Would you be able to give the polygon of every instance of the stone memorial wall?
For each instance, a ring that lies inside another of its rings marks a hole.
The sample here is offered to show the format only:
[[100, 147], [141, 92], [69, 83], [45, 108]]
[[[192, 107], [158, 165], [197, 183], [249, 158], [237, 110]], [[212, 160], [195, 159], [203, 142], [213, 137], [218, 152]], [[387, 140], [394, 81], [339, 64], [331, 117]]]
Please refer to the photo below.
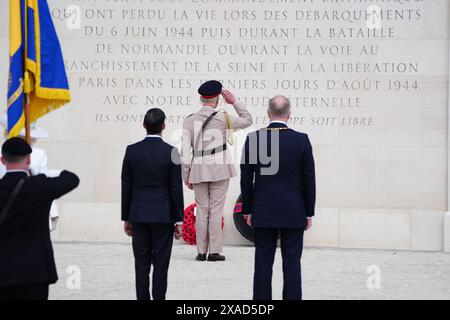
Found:
[[[200, 108], [197, 87], [207, 79], [218, 79], [244, 102], [254, 116], [255, 123], [251, 129], [237, 134], [234, 155], [238, 160], [246, 132], [268, 125], [267, 110], [268, 98], [280, 93], [291, 98], [293, 110], [290, 127], [309, 134], [314, 147], [318, 185], [317, 213], [313, 230], [306, 235], [307, 244], [315, 246], [434, 250], [444, 250], [444, 222], [448, 204], [448, 149], [449, 3], [445, 0], [366, 0], [251, 0], [48, 0], [62, 46], [73, 97], [72, 103], [41, 120], [38, 124], [51, 133], [49, 138], [38, 143], [49, 152], [50, 168], [68, 168], [78, 173], [82, 181], [80, 188], [61, 201], [62, 216], [55, 240], [126, 241], [120, 221], [120, 172], [125, 146], [144, 137], [142, 123], [144, 114], [150, 107], [161, 107], [168, 116], [164, 140], [178, 146], [183, 119]], [[225, 241], [229, 244], [247, 244], [246, 240], [236, 231], [232, 218], [234, 204], [239, 195], [239, 178], [233, 178], [225, 211]], [[0, 3], [1, 91], [6, 98], [8, 59], [8, 1]], [[185, 198], [186, 206], [193, 202], [193, 194], [186, 189]], [[233, 113], [231, 106], [221, 105], [227, 110]]]

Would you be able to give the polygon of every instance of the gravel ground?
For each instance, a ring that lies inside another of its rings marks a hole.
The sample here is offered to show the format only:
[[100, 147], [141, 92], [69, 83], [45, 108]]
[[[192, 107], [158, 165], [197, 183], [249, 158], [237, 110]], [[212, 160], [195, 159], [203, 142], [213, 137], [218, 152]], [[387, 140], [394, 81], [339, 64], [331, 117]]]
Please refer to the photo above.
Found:
[[[303, 290], [305, 300], [380, 299], [450, 299], [450, 254], [417, 252], [365, 250], [355, 250], [307, 248], [304, 252], [302, 263], [303, 267]], [[131, 245], [125, 244], [72, 243], [56, 243], [55, 252], [60, 279], [58, 283], [51, 287], [50, 299], [125, 300], [134, 299], [134, 271]], [[169, 280], [168, 299], [217, 300], [252, 299], [253, 254], [254, 249], [250, 247], [226, 247], [224, 252], [228, 260], [224, 263], [194, 262], [195, 248], [184, 245], [174, 245]], [[273, 289], [275, 299], [280, 299], [282, 287], [281, 256], [278, 252], [274, 269]], [[367, 283], [370, 275], [367, 268], [371, 266], [377, 266], [381, 276], [379, 289], [369, 289]], [[80, 289], [76, 288], [73, 276], [79, 269], [81, 276]]]

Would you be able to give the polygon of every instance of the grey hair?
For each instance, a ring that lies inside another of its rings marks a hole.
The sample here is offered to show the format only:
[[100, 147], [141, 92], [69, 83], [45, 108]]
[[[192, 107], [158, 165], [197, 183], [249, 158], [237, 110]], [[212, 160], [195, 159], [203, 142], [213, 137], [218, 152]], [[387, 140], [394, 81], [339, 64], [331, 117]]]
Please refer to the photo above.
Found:
[[217, 97], [208, 99], [202, 98], [200, 98], [201, 102], [204, 103], [214, 103], [218, 102], [219, 98], [220, 97]]
[[291, 109], [291, 105], [290, 101], [287, 97], [280, 95], [278, 95], [269, 100], [269, 111], [272, 116], [279, 117], [288, 117]]

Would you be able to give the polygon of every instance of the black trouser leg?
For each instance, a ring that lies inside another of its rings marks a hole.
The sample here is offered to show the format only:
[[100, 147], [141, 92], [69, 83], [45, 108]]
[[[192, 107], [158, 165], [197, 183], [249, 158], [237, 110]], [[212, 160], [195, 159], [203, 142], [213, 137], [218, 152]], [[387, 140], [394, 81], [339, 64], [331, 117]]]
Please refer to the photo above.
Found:
[[254, 286], [253, 300], [272, 300], [272, 282], [273, 266], [277, 245], [278, 229], [255, 229], [255, 263]]
[[152, 240], [153, 256], [152, 254], [153, 262], [153, 275], [152, 292], [154, 300], [165, 300], [167, 291], [168, 273], [172, 249], [173, 241], [174, 226], [171, 224], [154, 224], [152, 227]]
[[40, 301], [44, 301], [48, 300], [49, 290], [49, 284], [33, 284], [31, 285], [24, 285], [8, 287], [4, 288], [0, 288], [0, 300], [11, 300]]
[[12, 298], [10, 296], [9, 288], [1, 287], [0, 290], [0, 301], [12, 300]]
[[302, 300], [302, 290], [301, 267], [301, 259], [303, 247], [303, 239], [304, 229], [281, 229], [280, 233], [281, 235], [281, 249], [283, 261], [283, 275], [284, 279], [283, 294], [283, 300]]
[[133, 224], [132, 227], [133, 232], [132, 239], [132, 243], [135, 260], [136, 293], [137, 297], [137, 300], [150, 300], [150, 283], [149, 278], [151, 266], [152, 253], [151, 230], [149, 224]]

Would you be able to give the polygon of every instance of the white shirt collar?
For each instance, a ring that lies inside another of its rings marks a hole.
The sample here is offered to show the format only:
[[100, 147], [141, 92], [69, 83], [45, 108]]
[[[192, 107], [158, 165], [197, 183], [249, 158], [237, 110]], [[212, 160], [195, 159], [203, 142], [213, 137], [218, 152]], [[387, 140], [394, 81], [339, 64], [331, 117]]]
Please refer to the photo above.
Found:
[[272, 121], [271, 120], [270, 124], [275, 123], [283, 124], [287, 125], [287, 122], [276, 120]]
[[7, 170], [6, 173], [16, 173], [20, 172], [21, 173], [27, 173], [25, 174], [29, 175], [29, 171], [21, 169], [14, 169], [12, 170]]
[[159, 135], [147, 135], [147, 138], [158, 138], [162, 139], [163, 138]]

